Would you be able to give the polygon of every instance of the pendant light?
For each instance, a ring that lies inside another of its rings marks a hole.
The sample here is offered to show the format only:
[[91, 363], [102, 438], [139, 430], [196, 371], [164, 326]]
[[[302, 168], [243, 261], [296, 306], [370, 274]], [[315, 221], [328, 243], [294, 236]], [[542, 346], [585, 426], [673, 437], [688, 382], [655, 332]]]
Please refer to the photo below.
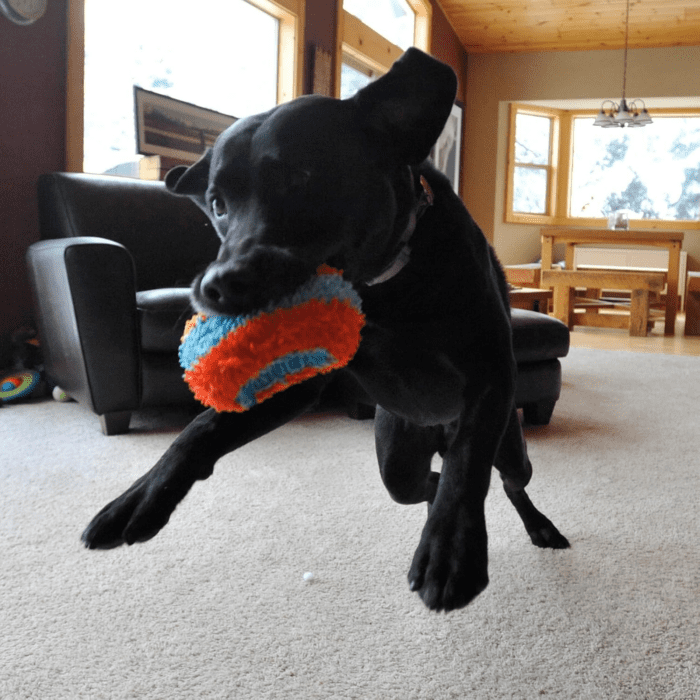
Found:
[[638, 98], [628, 104], [625, 97], [626, 91], [627, 64], [628, 50], [629, 24], [630, 0], [627, 0], [626, 9], [624, 61], [622, 97], [619, 104], [611, 100], [606, 100], [602, 103], [601, 108], [593, 124], [604, 128], [619, 127], [642, 127], [653, 123], [643, 100]]

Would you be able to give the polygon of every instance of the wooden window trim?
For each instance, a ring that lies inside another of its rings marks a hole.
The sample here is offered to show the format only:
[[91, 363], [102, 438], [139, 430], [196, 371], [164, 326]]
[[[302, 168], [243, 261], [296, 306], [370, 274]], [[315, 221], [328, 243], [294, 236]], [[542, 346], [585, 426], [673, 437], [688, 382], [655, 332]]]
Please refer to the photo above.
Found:
[[67, 75], [66, 98], [66, 145], [65, 164], [66, 170], [73, 172], [83, 172], [84, 148], [84, 65], [85, 39], [84, 0], [68, 0], [67, 9]]
[[[68, 28], [67, 49], [66, 128], [66, 143], [65, 166], [67, 171], [82, 172], [84, 156], [83, 138], [84, 134], [84, 51], [85, 19], [84, 0], [67, 0], [67, 24]], [[245, 0], [251, 4], [279, 20], [278, 69], [278, 103], [286, 102], [300, 95], [302, 91], [304, 46], [303, 35], [305, 12], [305, 0]]]
[[[575, 118], [594, 117], [598, 110], [560, 110], [519, 103], [511, 103], [509, 117], [506, 196], [504, 219], [506, 223], [515, 223], [535, 225], [549, 225], [599, 229], [607, 227], [607, 219], [574, 217], [570, 215], [571, 176], [573, 151], [573, 128]], [[558, 124], [558, 140], [551, 146], [556, 153], [557, 163], [552, 171], [552, 187], [548, 194], [550, 207], [548, 215], [526, 214], [512, 212], [513, 192], [515, 137], [515, 116], [518, 112], [543, 116], [551, 116], [556, 115]], [[634, 229], [666, 230], [700, 230], [700, 221], [686, 220], [662, 220], [636, 219], [629, 222]], [[652, 118], [668, 116], [683, 117], [700, 117], [700, 108], [659, 108], [653, 110]]]
[[246, 1], [279, 20], [278, 93], [278, 104], [289, 101], [301, 95], [302, 85], [304, 50], [303, 31], [305, 16], [305, 0], [247, 0]]
[[[343, 0], [338, 0], [338, 44], [335, 75], [336, 97], [340, 97], [341, 69], [344, 54], [349, 56], [353, 62], [359, 64], [372, 73], [385, 74], [391, 66], [404, 52], [401, 48], [395, 45], [343, 8]], [[428, 0], [406, 0], [416, 16], [414, 31], [414, 46], [426, 52], [430, 52], [430, 42], [432, 15], [432, 6]]]
[[[559, 166], [559, 149], [562, 111], [549, 108], [544, 108], [528, 105], [514, 103], [510, 104], [508, 137], [506, 199], [505, 208], [505, 221], [509, 223], [518, 223], [538, 225], [550, 225], [555, 222], [561, 184], [558, 180]], [[529, 114], [535, 116], [551, 118], [549, 153], [549, 163], [545, 165], [527, 164], [518, 164], [515, 160], [515, 131], [517, 114]], [[546, 213], [531, 214], [512, 211], [513, 203], [514, 177], [516, 165], [547, 171]]]
[[390, 67], [403, 53], [402, 49], [387, 40], [381, 35], [354, 16], [344, 11], [342, 52], [348, 54], [355, 60], [374, 72], [382, 74], [388, 71]]

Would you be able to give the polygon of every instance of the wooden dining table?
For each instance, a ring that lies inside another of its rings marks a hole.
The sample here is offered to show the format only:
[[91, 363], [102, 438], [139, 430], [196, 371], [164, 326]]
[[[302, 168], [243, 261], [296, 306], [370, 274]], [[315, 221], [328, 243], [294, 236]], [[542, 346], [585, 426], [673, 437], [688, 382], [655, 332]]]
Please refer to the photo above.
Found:
[[553, 265], [553, 249], [555, 244], [565, 244], [565, 264], [567, 270], [574, 270], [574, 252], [577, 245], [595, 245], [617, 247], [641, 246], [667, 249], [669, 253], [667, 276], [667, 289], [665, 306], [664, 331], [665, 335], [673, 335], [675, 331], [675, 322], [678, 310], [678, 300], [680, 265], [680, 256], [684, 235], [683, 231], [630, 230], [585, 229], [541, 229], [542, 247], [542, 270], [551, 270]]

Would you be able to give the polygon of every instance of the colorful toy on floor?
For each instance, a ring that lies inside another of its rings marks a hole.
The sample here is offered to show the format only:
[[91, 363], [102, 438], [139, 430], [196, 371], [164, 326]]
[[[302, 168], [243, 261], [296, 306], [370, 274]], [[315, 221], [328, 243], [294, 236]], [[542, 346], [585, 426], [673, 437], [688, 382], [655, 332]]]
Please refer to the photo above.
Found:
[[314, 376], [347, 365], [357, 351], [365, 321], [359, 296], [350, 283], [343, 280], [341, 272], [323, 264], [314, 276], [291, 295], [272, 306], [254, 314], [237, 317], [196, 315], [187, 322], [179, 353], [185, 379], [199, 402], [218, 411], [243, 412], [281, 391]]
[[40, 373], [34, 370], [24, 369], [16, 370], [0, 379], [0, 401], [7, 401], [31, 398], [34, 395], [41, 392], [41, 377]]

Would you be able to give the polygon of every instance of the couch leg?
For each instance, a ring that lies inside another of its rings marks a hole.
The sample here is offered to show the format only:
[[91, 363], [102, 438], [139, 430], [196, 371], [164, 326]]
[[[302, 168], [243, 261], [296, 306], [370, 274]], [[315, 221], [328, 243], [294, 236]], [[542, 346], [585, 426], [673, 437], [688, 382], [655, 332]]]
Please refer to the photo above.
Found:
[[113, 412], [104, 414], [99, 416], [102, 431], [104, 435], [108, 436], [122, 434], [128, 432], [131, 415], [131, 411], [123, 411], [121, 412]]
[[545, 400], [533, 403], [523, 404], [523, 412], [525, 423], [532, 425], [548, 425], [550, 421], [556, 404], [556, 400]]

